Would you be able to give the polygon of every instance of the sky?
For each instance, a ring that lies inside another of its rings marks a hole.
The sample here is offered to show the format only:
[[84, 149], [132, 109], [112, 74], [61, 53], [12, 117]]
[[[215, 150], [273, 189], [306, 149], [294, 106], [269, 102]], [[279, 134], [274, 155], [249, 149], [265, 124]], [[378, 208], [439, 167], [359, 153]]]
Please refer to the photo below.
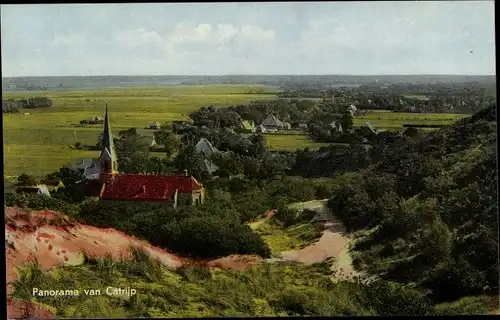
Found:
[[384, 2], [375, 2], [206, 3], [51, 4], [25, 5], [1, 5], [2, 77], [33, 76], [138, 75], [210, 75], [243, 74], [317, 75], [321, 74], [362, 75], [405, 74], [440, 74], [495, 75], [494, 1]]

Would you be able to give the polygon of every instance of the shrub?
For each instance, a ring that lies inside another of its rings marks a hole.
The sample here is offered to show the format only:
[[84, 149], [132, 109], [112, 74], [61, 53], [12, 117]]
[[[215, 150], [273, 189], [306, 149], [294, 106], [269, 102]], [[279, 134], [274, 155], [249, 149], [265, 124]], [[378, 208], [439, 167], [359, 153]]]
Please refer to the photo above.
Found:
[[19, 187], [20, 186], [32, 186], [37, 184], [37, 180], [32, 176], [22, 173], [24, 174], [19, 175], [17, 179]]
[[199, 258], [215, 258], [225, 256], [232, 254], [256, 254], [265, 257], [270, 257], [270, 250], [263, 240], [247, 226], [235, 220], [229, 220], [214, 216], [195, 216], [170, 223], [161, 228], [162, 232], [165, 236], [163, 239], [163, 244], [174, 251]]

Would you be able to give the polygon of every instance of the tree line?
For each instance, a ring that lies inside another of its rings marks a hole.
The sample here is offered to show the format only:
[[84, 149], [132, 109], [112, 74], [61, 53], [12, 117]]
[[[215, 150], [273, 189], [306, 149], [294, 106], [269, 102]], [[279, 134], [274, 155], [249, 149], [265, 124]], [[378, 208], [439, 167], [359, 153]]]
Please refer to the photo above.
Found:
[[364, 85], [357, 87], [323, 88], [315, 86], [311, 87], [292, 87], [281, 92], [277, 95], [282, 98], [313, 98], [328, 99], [340, 103], [355, 104], [357, 108], [361, 110], [372, 109], [391, 110], [395, 112], [438, 113], [475, 113], [496, 101], [495, 83], [484, 83], [468, 82], [464, 83], [413, 84], [405, 83], [392, 84], [387, 86], [371, 85]]
[[21, 109], [28, 109], [43, 108], [52, 106], [52, 99], [45, 97], [32, 97], [34, 98], [22, 99], [17, 100], [13, 99], [3, 100], [2, 103], [2, 107], [3, 113], [19, 113]]

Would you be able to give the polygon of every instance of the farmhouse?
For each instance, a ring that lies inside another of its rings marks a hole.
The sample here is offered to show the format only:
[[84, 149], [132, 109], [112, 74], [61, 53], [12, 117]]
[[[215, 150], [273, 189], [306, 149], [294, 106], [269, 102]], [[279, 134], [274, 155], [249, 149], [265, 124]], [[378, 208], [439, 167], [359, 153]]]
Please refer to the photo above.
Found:
[[348, 107], [347, 111], [352, 115], [350, 116], [354, 116], [357, 110], [356, 106], [352, 104]]
[[281, 129], [290, 130], [291, 128], [291, 124], [288, 122], [283, 122], [283, 128]]
[[278, 118], [271, 114], [267, 118], [262, 121], [261, 125], [263, 125], [266, 129], [271, 130], [276, 130], [283, 129], [284, 125]]
[[[216, 153], [220, 153], [220, 151], [216, 148], [205, 138], [201, 138], [197, 144], [195, 146], [195, 151], [202, 154], [206, 157], [210, 157], [211, 155]], [[209, 173], [210, 174], [212, 174], [218, 170], [219, 170], [219, 167], [212, 162], [211, 160], [207, 159], [203, 159], [203, 165], [202, 163], [203, 170]]]
[[374, 126], [368, 122], [364, 122], [366, 123], [361, 127], [360, 126], [360, 131], [365, 137], [368, 136], [376, 135], [378, 133]]
[[49, 190], [47, 186], [48, 185], [41, 184], [40, 185], [32, 186], [23, 186], [19, 187], [16, 189], [16, 193], [26, 193], [37, 194], [38, 196], [45, 197], [51, 197]]
[[268, 129], [262, 124], [261, 123], [258, 127], [257, 125], [256, 132], [263, 133], [271, 132], [275, 132], [278, 130], [276, 129]]
[[254, 121], [252, 120], [250, 121], [247, 120], [243, 121], [241, 125], [242, 129], [248, 130], [249, 131], [253, 133], [256, 132], [256, 129]]
[[195, 150], [198, 152], [202, 153], [206, 156], [210, 156], [215, 153], [219, 153], [219, 150], [212, 145], [212, 143], [205, 138], [201, 138], [197, 144], [195, 146]]
[[159, 129], [161, 128], [161, 124], [157, 121], [154, 122], [147, 125], [149, 126], [145, 127], [148, 129]]
[[89, 123], [100, 124], [104, 123], [104, 118], [100, 117], [93, 117], [87, 121], [89, 121]]
[[95, 191], [98, 185], [100, 189], [98, 194], [100, 200], [141, 201], [167, 203], [175, 207], [179, 205], [195, 205], [203, 203], [205, 197], [203, 185], [193, 177], [185, 175], [165, 175], [143, 174], [136, 173], [132, 174], [118, 173], [118, 163], [110, 126], [107, 106], [106, 104], [105, 115], [104, 128], [102, 136], [102, 149], [98, 160], [100, 171], [98, 180], [91, 180], [87, 187], [87, 191]]
[[150, 144], [150, 146], [151, 148], [158, 147], [158, 145], [155, 139], [155, 137], [153, 134], [152, 140]]
[[308, 127], [307, 123], [298, 123], [297, 127], [299, 128], [297, 129], [306, 130]]
[[82, 173], [87, 180], [99, 179], [100, 169], [100, 164], [97, 159], [89, 158], [81, 158], [76, 160], [71, 163], [64, 166], [64, 167], [74, 171], [78, 171]]

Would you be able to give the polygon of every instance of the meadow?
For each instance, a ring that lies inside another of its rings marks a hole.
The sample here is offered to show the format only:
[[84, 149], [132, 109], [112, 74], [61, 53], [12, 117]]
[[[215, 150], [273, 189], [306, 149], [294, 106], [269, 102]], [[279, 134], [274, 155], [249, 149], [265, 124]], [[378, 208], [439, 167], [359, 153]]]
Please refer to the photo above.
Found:
[[[150, 123], [156, 121], [163, 123], [168, 121], [188, 119], [189, 113], [203, 106], [223, 107], [238, 104], [243, 104], [254, 100], [273, 99], [275, 90], [267, 87], [243, 85], [209, 85], [205, 86], [173, 86], [161, 87], [93, 89], [76, 91], [70, 90], [25, 93], [17, 92], [4, 92], [4, 99], [17, 99], [41, 96], [52, 98], [53, 106], [48, 108], [27, 110], [30, 115], [16, 114], [4, 114], [4, 174], [8, 176], [16, 176], [24, 172], [39, 177], [54, 171], [76, 158], [97, 156], [99, 152], [77, 150], [70, 147], [77, 142], [84, 144], [95, 144], [102, 129], [99, 125], [88, 127], [76, 127], [80, 121], [103, 116], [105, 102], [108, 103], [112, 128], [115, 132], [133, 127], [144, 128]], [[152, 137], [153, 131], [140, 129], [140, 131]]]
[[463, 114], [437, 113], [399, 113], [387, 111], [377, 112], [370, 112], [365, 115], [358, 116], [354, 118], [354, 126], [360, 126], [367, 122], [373, 125], [377, 129], [398, 129], [402, 128], [403, 124], [424, 124], [449, 125], [465, 117], [469, 117], [471, 115]]

